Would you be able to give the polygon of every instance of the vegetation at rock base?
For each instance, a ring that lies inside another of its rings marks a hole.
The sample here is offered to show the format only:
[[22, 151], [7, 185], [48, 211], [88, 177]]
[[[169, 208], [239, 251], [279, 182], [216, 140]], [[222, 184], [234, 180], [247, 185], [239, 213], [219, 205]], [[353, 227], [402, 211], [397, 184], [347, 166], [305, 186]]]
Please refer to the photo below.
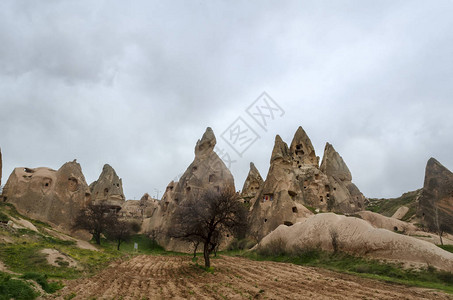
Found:
[[194, 243], [196, 245], [203, 243], [203, 254], [206, 268], [210, 268], [210, 254], [218, 248], [224, 235], [229, 234], [238, 237], [245, 233], [247, 221], [247, 212], [244, 206], [239, 200], [234, 190], [228, 189], [220, 192], [212, 191], [208, 191], [200, 196], [188, 200], [177, 208], [173, 217], [171, 224], [173, 224], [170, 232], [170, 236]]
[[408, 206], [409, 210], [402, 219], [404, 221], [409, 221], [409, 219], [415, 215], [416, 211], [416, 205], [415, 201], [420, 190], [416, 190], [411, 192], [405, 193], [401, 196], [397, 198], [385, 199], [377, 199], [369, 198], [366, 208], [367, 210], [381, 214], [385, 216], [390, 217], [397, 211], [399, 207], [404, 206]]

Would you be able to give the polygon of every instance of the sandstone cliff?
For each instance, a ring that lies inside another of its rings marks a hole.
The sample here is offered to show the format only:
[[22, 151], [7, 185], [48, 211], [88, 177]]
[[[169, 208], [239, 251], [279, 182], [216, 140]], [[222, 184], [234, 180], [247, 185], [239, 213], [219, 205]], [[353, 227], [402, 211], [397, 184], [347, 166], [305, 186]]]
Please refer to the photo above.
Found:
[[417, 214], [421, 219], [424, 225], [428, 227], [430, 230], [437, 231], [439, 227], [445, 231], [453, 233], [453, 173], [450, 171], [434, 158], [430, 158], [427, 163], [423, 189], [418, 200], [418, 205]]
[[75, 161], [66, 163], [57, 171], [47, 168], [15, 168], [8, 180], [4, 188], [3, 195], [3, 201], [13, 204], [20, 213], [28, 217], [55, 225], [61, 229], [67, 231], [71, 230], [72, 223], [81, 208], [91, 201], [91, 194], [79, 164]]

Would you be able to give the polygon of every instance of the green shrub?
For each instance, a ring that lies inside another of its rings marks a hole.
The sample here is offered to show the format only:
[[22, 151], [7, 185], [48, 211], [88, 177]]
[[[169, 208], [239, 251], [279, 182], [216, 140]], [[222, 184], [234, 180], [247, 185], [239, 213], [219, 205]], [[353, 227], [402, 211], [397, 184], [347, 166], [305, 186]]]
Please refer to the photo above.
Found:
[[9, 299], [24, 300], [34, 299], [39, 295], [32, 288], [29, 283], [22, 280], [12, 279], [10, 275], [0, 272], [0, 300], [11, 300]]
[[53, 293], [63, 287], [61, 283], [57, 282], [50, 282], [50, 284], [47, 280], [47, 275], [43, 274], [35, 273], [25, 273], [25, 274], [21, 276], [21, 278], [26, 279], [30, 279], [36, 281], [43, 289], [45, 291], [48, 293]]

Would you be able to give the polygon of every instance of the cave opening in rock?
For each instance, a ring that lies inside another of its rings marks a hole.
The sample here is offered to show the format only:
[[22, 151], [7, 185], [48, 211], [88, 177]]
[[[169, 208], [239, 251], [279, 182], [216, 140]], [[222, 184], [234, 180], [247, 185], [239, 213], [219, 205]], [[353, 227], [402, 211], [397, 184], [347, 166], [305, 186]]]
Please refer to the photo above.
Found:
[[398, 227], [396, 226], [395, 225], [393, 229], [396, 233], [398, 231]]
[[297, 213], [298, 211], [297, 207], [293, 206], [295, 207], [292, 207], [292, 211], [293, 213]]
[[292, 222], [288, 221], [284, 221], [284, 225], [288, 226], [292, 226], [294, 224]]
[[107, 196], [109, 191], [108, 187], [107, 189], [106, 187], [104, 190], [104, 196]]

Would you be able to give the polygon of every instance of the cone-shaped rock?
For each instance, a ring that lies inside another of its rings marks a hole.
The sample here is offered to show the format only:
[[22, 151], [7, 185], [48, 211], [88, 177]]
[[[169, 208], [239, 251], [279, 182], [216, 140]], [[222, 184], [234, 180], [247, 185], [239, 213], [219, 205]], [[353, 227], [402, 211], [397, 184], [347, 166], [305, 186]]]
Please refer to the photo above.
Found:
[[348, 168], [343, 159], [334, 148], [331, 144], [327, 143], [326, 144], [322, 161], [320, 168], [321, 171], [327, 175], [335, 177], [342, 181], [352, 181], [352, 176]]
[[35, 219], [52, 224], [66, 231], [71, 231], [72, 223], [81, 208], [91, 201], [90, 191], [83, 175], [80, 165], [75, 161], [66, 163], [57, 171], [47, 168], [15, 168], [9, 178], [4, 188], [3, 195], [3, 201], [13, 204], [20, 213], [25, 215], [30, 218]]
[[[276, 137], [271, 160], [271, 164], [266, 179], [261, 188], [250, 202], [253, 203], [250, 215], [250, 235], [258, 240], [280, 225], [284, 224], [290, 226], [311, 214], [307, 207], [313, 210], [347, 213], [362, 210], [364, 197], [358, 189], [350, 180], [350, 173], [345, 163], [330, 144], [326, 149], [325, 161], [322, 170], [318, 167], [318, 159], [310, 140], [303, 129], [299, 127], [295, 134], [289, 150], [279, 136]], [[330, 176], [321, 170], [331, 174]]]
[[309, 164], [318, 166], [319, 164], [318, 157], [316, 156], [314, 148], [308, 136], [302, 127], [300, 126], [297, 130], [294, 136], [290, 147], [290, 151], [293, 157], [297, 161], [299, 165], [309, 165]]
[[326, 174], [329, 180], [329, 187], [326, 189], [329, 195], [329, 204], [331, 208], [330, 210], [345, 213], [351, 213], [363, 209], [365, 198], [358, 188], [351, 182], [352, 176], [346, 164], [342, 158], [330, 143], [326, 143], [324, 154], [320, 169], [325, 174]]
[[241, 196], [247, 202], [256, 195], [256, 194], [261, 187], [264, 181], [263, 180], [259, 172], [253, 163], [252, 161], [250, 164], [250, 169], [247, 177], [244, 183]]
[[291, 158], [287, 144], [283, 141], [279, 135], [276, 135], [275, 139], [274, 146], [271, 157], [271, 163], [277, 160], [281, 160], [289, 162]]
[[444, 231], [451, 233], [453, 233], [453, 173], [450, 171], [434, 158], [430, 158], [427, 164], [425, 173], [424, 186], [418, 202], [419, 204], [417, 214], [422, 220], [423, 224], [431, 230], [437, 232], [439, 228]]
[[207, 128], [201, 139], [197, 141], [195, 149], [195, 155], [197, 156], [210, 155], [213, 151], [214, 148], [216, 144], [216, 138], [213, 131], [210, 127], [207, 127]]
[[101, 204], [108, 205], [114, 207], [118, 209], [124, 204], [125, 198], [123, 193], [122, 180], [118, 176], [113, 168], [109, 165], [105, 164], [101, 173], [97, 181], [94, 181], [90, 186], [93, 202], [95, 204]]
[[182, 204], [189, 199], [198, 197], [204, 192], [211, 189], [219, 191], [226, 189], [231, 189], [235, 190], [233, 177], [224, 163], [214, 151], [216, 139], [212, 129], [208, 127], [202, 138], [197, 143], [195, 149], [195, 158], [181, 177], [178, 183], [171, 182], [168, 186], [159, 204], [159, 208], [152, 218], [146, 221], [144, 226], [148, 228], [148, 232], [155, 231], [159, 232], [158, 242], [168, 250], [191, 251], [191, 245], [171, 238], [166, 233], [171, 226], [170, 222], [177, 206]]

